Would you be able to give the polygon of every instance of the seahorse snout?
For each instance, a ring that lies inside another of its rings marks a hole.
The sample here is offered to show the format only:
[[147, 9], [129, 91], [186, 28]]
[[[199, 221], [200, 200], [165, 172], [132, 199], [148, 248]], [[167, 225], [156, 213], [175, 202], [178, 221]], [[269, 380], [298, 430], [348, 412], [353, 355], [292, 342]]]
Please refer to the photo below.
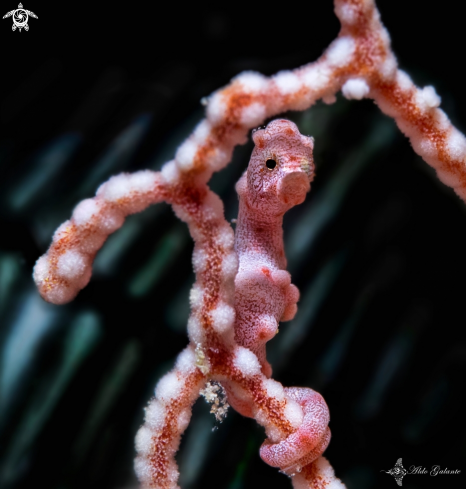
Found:
[[297, 170], [285, 174], [280, 181], [278, 187], [278, 194], [281, 201], [286, 205], [293, 206], [300, 204], [305, 200], [307, 192], [310, 190], [310, 184], [308, 174], [301, 170]]

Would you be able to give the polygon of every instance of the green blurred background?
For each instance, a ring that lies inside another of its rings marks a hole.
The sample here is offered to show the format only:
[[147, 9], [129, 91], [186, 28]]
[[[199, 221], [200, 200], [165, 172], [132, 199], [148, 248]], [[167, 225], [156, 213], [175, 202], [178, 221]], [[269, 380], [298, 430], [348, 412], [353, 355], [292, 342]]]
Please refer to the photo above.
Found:
[[[42, 4], [32, 1], [24, 5], [40, 18], [29, 20], [29, 32], [11, 32], [11, 18], [1, 22], [2, 70], [0, 156], [0, 488], [17, 489], [39, 486], [54, 489], [128, 489], [138, 487], [132, 469], [135, 435], [158, 378], [172, 367], [175, 357], [187, 342], [188, 293], [193, 280], [190, 258], [193, 245], [186, 228], [165, 204], [128, 218], [123, 228], [110, 237], [95, 261], [93, 279], [72, 304], [58, 307], [43, 303], [30, 280], [33, 263], [47, 248], [55, 228], [70, 216], [73, 207], [113, 174], [146, 168], [159, 169], [204, 114], [199, 101], [241, 71], [253, 69], [267, 75], [314, 60], [339, 31], [331, 2], [290, 3], [273, 9], [268, 4], [198, 3], [182, 9], [179, 4], [94, 5]], [[275, 378], [288, 386], [310, 386], [323, 394], [330, 408], [333, 439], [326, 454], [349, 489], [394, 488], [395, 480], [380, 470], [389, 470], [401, 456], [405, 465], [466, 470], [465, 402], [466, 338], [464, 327], [466, 259], [466, 206], [436, 179], [392, 123], [369, 101], [349, 102], [339, 97], [335, 105], [318, 104], [308, 112], [285, 114], [297, 123], [302, 133], [315, 136], [317, 175], [307, 201], [285, 217], [285, 239], [290, 271], [302, 294], [297, 315], [267, 347]], [[454, 0], [447, 0], [431, 10], [418, 0], [403, 5], [402, 1], [378, 2], [401, 64], [419, 85], [435, 84], [444, 108], [461, 130], [466, 130], [466, 101], [460, 67], [463, 48], [463, 22]], [[183, 489], [290, 488], [289, 480], [261, 462], [257, 451], [265, 436], [255, 422], [230, 412], [225, 422], [217, 426], [204, 400], [197, 402], [178, 457]], [[253, 146], [251, 142], [236, 149], [232, 164], [213, 178], [212, 187], [224, 199], [227, 219], [236, 218], [237, 200], [233, 186], [246, 166]], [[405, 477], [404, 486], [414, 488], [465, 486], [465, 476], [410, 476]], [[17, 5], [3, 2], [5, 13]]]

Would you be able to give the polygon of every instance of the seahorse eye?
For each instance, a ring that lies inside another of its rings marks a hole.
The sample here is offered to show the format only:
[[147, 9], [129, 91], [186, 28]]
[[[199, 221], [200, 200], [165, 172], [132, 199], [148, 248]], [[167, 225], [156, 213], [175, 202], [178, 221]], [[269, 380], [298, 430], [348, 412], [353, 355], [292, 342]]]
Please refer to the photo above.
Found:
[[268, 159], [266, 162], [266, 166], [269, 170], [273, 170], [276, 166], [277, 163], [276, 162], [274, 159]]

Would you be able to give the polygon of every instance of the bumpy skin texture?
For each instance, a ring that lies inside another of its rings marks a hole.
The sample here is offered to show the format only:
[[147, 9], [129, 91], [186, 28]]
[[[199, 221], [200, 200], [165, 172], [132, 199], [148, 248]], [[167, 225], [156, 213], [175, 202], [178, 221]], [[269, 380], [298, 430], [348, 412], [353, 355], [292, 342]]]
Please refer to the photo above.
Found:
[[[312, 138], [301, 135], [296, 125], [291, 121], [279, 119], [270, 122], [265, 129], [256, 130], [253, 134], [255, 145], [248, 167], [236, 186], [240, 201], [235, 238], [235, 247], [239, 260], [239, 267], [235, 282], [235, 342], [254, 352], [260, 362], [262, 373], [269, 378], [271, 374], [271, 367], [266, 358], [265, 343], [277, 334], [279, 321], [291, 320], [296, 313], [299, 294], [297, 287], [291, 284], [290, 274], [285, 270], [286, 260], [284, 249], [282, 223], [285, 212], [304, 201], [314, 175], [313, 149], [314, 143]], [[291, 388], [284, 391], [288, 403], [294, 402], [301, 408], [303, 416], [298, 429], [286, 438], [274, 439], [268, 438], [261, 448], [260, 455], [264, 461], [293, 475], [306, 465], [317, 459], [327, 447], [330, 440], [329, 419], [329, 410], [321, 395], [308, 388]], [[227, 384], [228, 399], [236, 410], [247, 416], [253, 416], [252, 408], [237, 398]]]
[[284, 388], [287, 397], [299, 403], [303, 410], [304, 415], [302, 423], [298, 430], [283, 441], [273, 444], [267, 439], [260, 448], [260, 457], [271, 466], [279, 467], [284, 471], [291, 474], [299, 473], [303, 467], [317, 459], [326, 449], [330, 441], [331, 434], [328, 425], [330, 419], [328, 407], [321, 395], [309, 388]]
[[286, 259], [284, 251], [282, 224], [284, 213], [292, 207], [304, 201], [314, 175], [313, 151], [313, 139], [300, 134], [295, 124], [287, 120], [282, 119], [271, 122], [266, 128], [255, 131], [253, 135], [255, 146], [248, 168], [239, 181], [236, 187], [240, 199], [239, 212], [235, 237], [235, 247], [239, 260], [239, 269], [235, 281], [235, 308], [236, 312], [235, 333], [235, 340], [255, 353], [261, 363], [263, 372], [268, 378], [271, 374], [271, 368], [266, 360], [265, 343], [275, 336], [278, 331], [278, 322], [291, 320], [296, 314], [299, 291], [291, 282], [290, 274], [286, 270]]

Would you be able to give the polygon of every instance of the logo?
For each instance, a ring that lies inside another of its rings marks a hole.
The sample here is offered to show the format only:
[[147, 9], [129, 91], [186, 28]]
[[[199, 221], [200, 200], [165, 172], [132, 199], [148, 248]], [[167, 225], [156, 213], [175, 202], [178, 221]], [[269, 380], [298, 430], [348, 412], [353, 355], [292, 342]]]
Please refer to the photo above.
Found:
[[38, 17], [32, 12], [23, 8], [23, 4], [19, 3], [18, 8], [9, 12], [3, 16], [3, 19], [7, 18], [12, 16], [13, 23], [12, 30], [14, 31], [18, 28], [20, 32], [24, 28], [27, 32], [29, 29], [28, 22], [29, 16], [38, 19]]
[[402, 481], [403, 477], [409, 472], [403, 467], [402, 462], [402, 458], [399, 458], [393, 468], [387, 471], [383, 471], [391, 475], [395, 478], [396, 482], [399, 486], [402, 486]]
[[410, 466], [409, 470], [405, 469], [402, 464], [402, 458], [399, 458], [393, 468], [387, 471], [381, 469], [381, 472], [385, 472], [391, 475], [395, 478], [396, 483], [400, 486], [402, 486], [402, 481], [404, 476], [409, 475], [428, 475], [432, 476], [445, 475], [459, 475], [462, 471], [458, 469], [451, 470], [447, 468], [443, 469], [438, 465], [433, 465], [429, 472], [425, 467], [419, 466]]

